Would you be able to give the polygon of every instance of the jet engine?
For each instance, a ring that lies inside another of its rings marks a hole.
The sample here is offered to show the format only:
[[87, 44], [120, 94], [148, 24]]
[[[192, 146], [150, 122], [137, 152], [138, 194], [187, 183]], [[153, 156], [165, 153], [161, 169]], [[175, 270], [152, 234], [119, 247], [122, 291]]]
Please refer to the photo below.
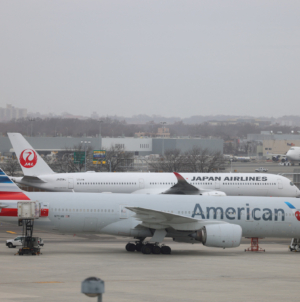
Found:
[[239, 225], [229, 224], [213, 224], [205, 226], [190, 236], [192, 236], [195, 240], [202, 242], [204, 246], [211, 247], [230, 248], [239, 246], [241, 241], [242, 233], [242, 229]]

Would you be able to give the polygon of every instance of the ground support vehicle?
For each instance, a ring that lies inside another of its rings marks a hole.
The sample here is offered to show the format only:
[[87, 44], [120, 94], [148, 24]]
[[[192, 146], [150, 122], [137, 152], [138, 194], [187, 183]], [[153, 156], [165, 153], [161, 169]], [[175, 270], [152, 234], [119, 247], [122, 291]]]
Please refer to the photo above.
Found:
[[33, 237], [32, 235], [33, 231], [34, 219], [22, 219], [20, 220], [19, 221], [19, 226], [23, 226], [23, 235], [22, 246], [17, 253], [17, 254], [21, 256], [25, 254], [26, 255], [40, 255], [41, 251], [39, 243], [39, 237]]
[[291, 243], [290, 247], [289, 245], [289, 250], [291, 251], [300, 252], [300, 238], [292, 238]]

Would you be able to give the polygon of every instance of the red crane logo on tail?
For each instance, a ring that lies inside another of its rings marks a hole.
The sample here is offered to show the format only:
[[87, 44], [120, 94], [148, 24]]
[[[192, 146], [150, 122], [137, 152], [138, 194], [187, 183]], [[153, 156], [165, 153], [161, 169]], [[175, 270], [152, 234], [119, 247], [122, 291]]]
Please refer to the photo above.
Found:
[[35, 166], [37, 162], [37, 155], [35, 151], [31, 149], [26, 149], [24, 150], [23, 150], [20, 156], [19, 161], [20, 159], [20, 164], [25, 168], [31, 168]]

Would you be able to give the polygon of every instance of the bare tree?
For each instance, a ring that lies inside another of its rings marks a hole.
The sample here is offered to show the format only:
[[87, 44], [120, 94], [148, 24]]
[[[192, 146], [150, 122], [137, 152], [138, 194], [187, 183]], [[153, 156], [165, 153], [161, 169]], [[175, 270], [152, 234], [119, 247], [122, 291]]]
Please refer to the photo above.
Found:
[[184, 163], [184, 157], [179, 149], [175, 149], [171, 150], [166, 150], [165, 154], [161, 157], [153, 161], [154, 160], [149, 160], [147, 161], [149, 166], [157, 172], [178, 172], [182, 170], [182, 167]]
[[129, 169], [132, 169], [133, 165], [133, 152], [124, 151], [126, 150], [122, 146], [118, 145], [114, 145], [116, 146], [112, 146], [108, 149], [106, 149], [106, 163], [105, 165], [101, 165], [104, 170], [113, 172], [117, 172], [125, 171]]
[[225, 162], [223, 156], [221, 152], [215, 152], [195, 146], [194, 148], [184, 154], [181, 154], [180, 150], [176, 149], [172, 150], [167, 150], [164, 156], [155, 159], [151, 158], [147, 160], [148, 167], [149, 167], [156, 172], [215, 172], [225, 167]]
[[[80, 144], [76, 145], [71, 148], [66, 148], [65, 152], [56, 156], [52, 159], [49, 159], [49, 157], [46, 157], [45, 160], [48, 164], [55, 172], [62, 173], [80, 172], [85, 166], [85, 161], [82, 161], [78, 162], [74, 161], [74, 152], [85, 152], [85, 147], [83, 144]], [[93, 149], [89, 144], [86, 148], [86, 161], [87, 169], [93, 167], [93, 165], [91, 165]]]
[[16, 174], [15, 172], [20, 170], [20, 166], [17, 159], [9, 158], [4, 165], [4, 167], [3, 168], [7, 175], [14, 176]]
[[214, 152], [210, 151], [207, 149], [203, 149], [199, 147], [194, 147], [193, 149], [185, 153], [185, 165], [186, 169], [190, 172], [214, 172], [219, 170], [225, 167], [225, 161], [221, 152]]

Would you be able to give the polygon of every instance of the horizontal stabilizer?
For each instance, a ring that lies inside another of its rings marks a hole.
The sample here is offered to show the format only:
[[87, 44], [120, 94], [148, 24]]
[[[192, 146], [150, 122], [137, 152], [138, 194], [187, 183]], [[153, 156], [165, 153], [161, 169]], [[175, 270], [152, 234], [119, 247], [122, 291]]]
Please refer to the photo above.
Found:
[[26, 182], [39, 183], [45, 183], [47, 182], [43, 180], [38, 177], [34, 176], [24, 176], [22, 179], [22, 181]]

